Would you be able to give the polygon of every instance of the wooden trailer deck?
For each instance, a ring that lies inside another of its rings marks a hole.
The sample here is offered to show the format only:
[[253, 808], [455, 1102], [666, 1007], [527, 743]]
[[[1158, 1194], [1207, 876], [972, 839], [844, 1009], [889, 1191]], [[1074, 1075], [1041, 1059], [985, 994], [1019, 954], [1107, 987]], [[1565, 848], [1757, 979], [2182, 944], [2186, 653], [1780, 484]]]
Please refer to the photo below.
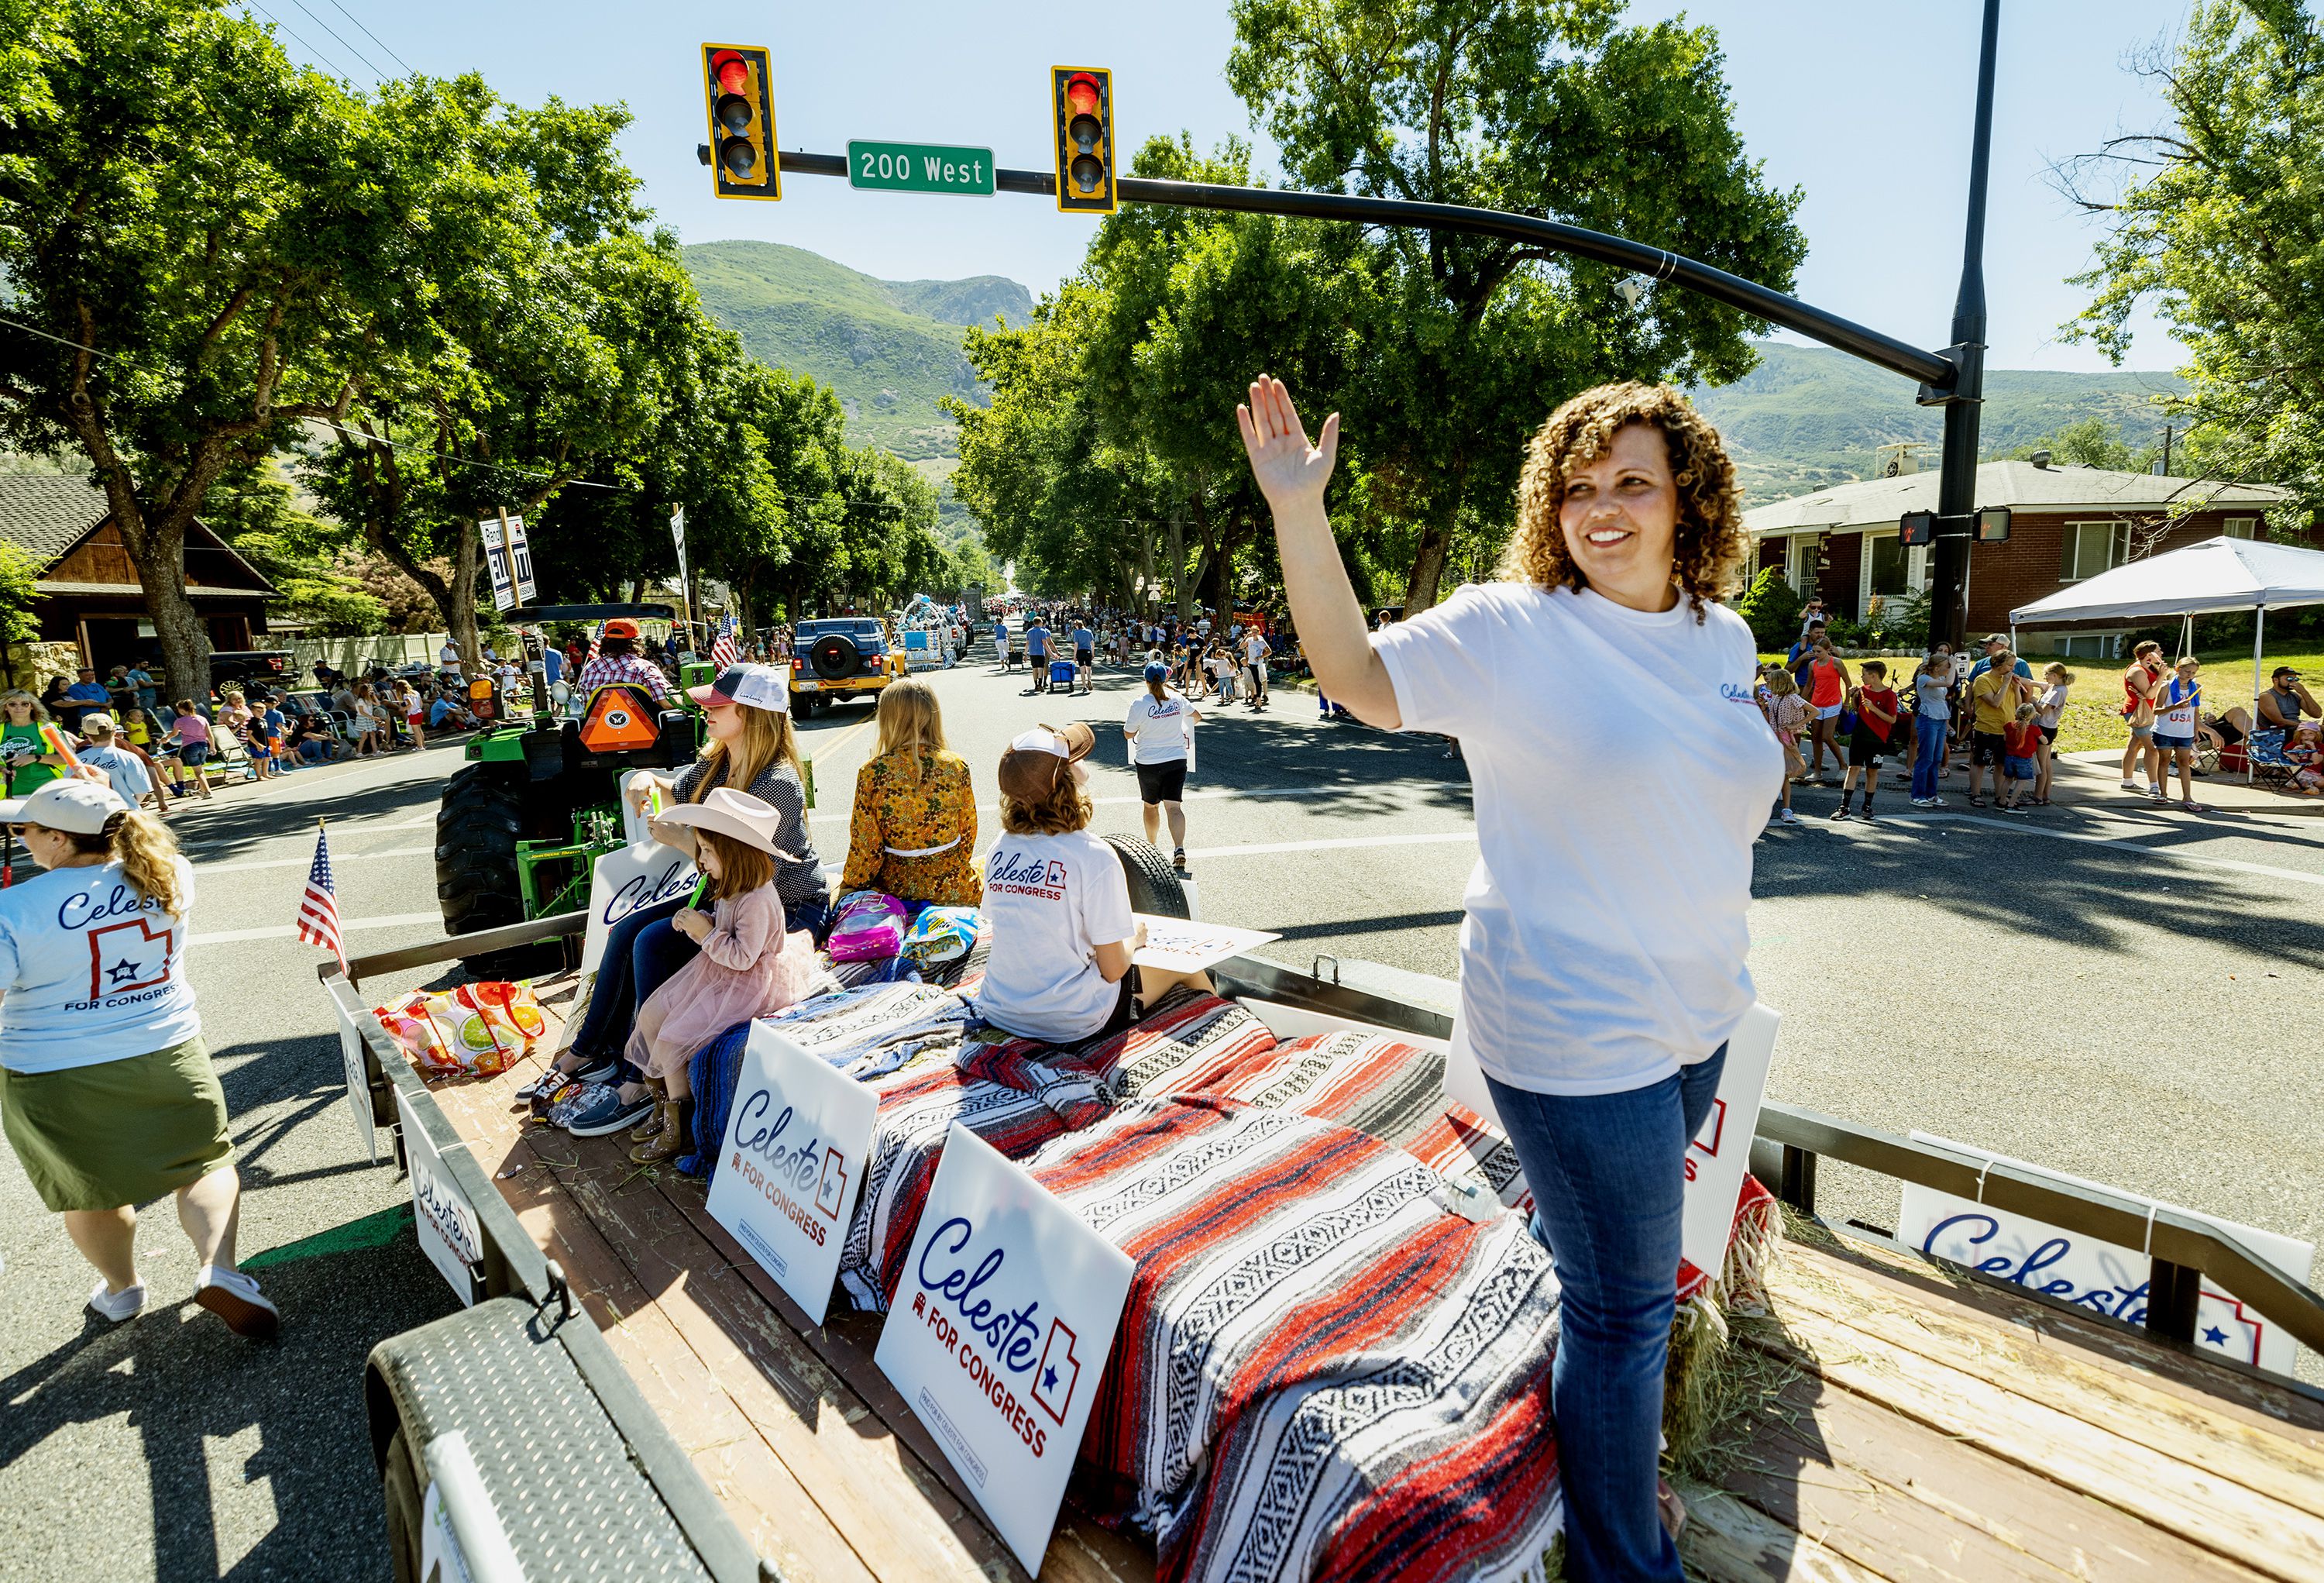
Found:
[[[1691, 1575], [1706, 1579], [2324, 1579], [2324, 1404], [2301, 1392], [2197, 1360], [2132, 1335], [1868, 1244], [1793, 1237], [1769, 1279], [1770, 1316], [1737, 1321], [1734, 1366], [1723, 1375], [1738, 1400], [1687, 1494], [1692, 1515], [1682, 1547]], [[790, 1579], [1022, 1578], [1023, 1570], [982, 1521], [925, 1430], [872, 1363], [878, 1320], [840, 1314], [816, 1328], [707, 1215], [699, 1182], [630, 1164], [622, 1139], [581, 1140], [529, 1122], [511, 1097], [534, 1069], [531, 1061], [496, 1078], [437, 1086], [434, 1096], [529, 1232], [555, 1260], [629, 1372], [750, 1541]], [[1068, 1503], [1041, 1569], [1044, 1579], [1148, 1579], [1152, 1552], [1080, 1516]]]

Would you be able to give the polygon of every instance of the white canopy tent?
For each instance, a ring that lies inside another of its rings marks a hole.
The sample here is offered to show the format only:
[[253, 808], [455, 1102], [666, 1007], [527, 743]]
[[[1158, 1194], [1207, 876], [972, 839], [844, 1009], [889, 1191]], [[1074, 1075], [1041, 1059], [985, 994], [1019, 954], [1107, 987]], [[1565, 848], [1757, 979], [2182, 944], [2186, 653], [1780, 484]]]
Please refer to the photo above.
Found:
[[2255, 540], [2218, 537], [2179, 550], [2128, 563], [2070, 586], [2010, 613], [2014, 643], [2015, 627], [2100, 620], [2180, 616], [2186, 624], [2188, 642], [2182, 652], [2191, 649], [2191, 620], [2195, 615], [2255, 612], [2255, 696], [2264, 689], [2263, 645], [2265, 610], [2324, 603], [2324, 551]]

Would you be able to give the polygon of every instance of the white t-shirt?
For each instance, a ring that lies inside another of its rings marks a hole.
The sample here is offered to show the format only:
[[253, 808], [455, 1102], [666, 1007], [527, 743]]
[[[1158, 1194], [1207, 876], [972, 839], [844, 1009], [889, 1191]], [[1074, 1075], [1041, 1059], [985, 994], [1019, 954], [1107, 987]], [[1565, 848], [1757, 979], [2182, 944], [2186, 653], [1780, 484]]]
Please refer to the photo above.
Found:
[[2072, 684], [2069, 681], [2049, 685], [2041, 693], [2038, 700], [2040, 708], [2037, 724], [2046, 727], [2059, 727], [2062, 711]]
[[1084, 1038], [1102, 1029], [1117, 1005], [1120, 986], [1104, 980], [1094, 958], [1094, 946], [1130, 940], [1136, 927], [1124, 874], [1111, 847], [1084, 829], [1060, 835], [1001, 835], [988, 857], [983, 909], [991, 943], [985, 977], [975, 1001], [979, 1014], [1013, 1033], [1063, 1043]]
[[[0, 1064], [14, 1073], [40, 1073], [90, 1066], [171, 1048], [200, 1033], [199, 1017], [184, 972], [185, 920], [171, 917], [129, 886], [117, 862], [47, 871], [0, 891]], [[191, 907], [192, 869], [180, 857], [180, 884]]]
[[1193, 705], [1181, 695], [1166, 688], [1165, 697], [1157, 701], [1149, 691], [1139, 694], [1129, 707], [1124, 733], [1130, 739], [1132, 764], [1160, 764], [1187, 759], [1193, 727]]
[[1462, 588], [1445, 604], [1373, 635], [1393, 683], [1403, 728], [1457, 737], [1472, 779], [1480, 856], [1464, 896], [1458, 1037], [1466, 1041], [1486, 1072], [1510, 1087], [1582, 1096], [1645, 1088], [1711, 1054], [1731, 1033], [1756, 998], [1746, 960], [1753, 846], [1783, 775], [1783, 753], [1753, 701], [1754, 641], [1742, 619], [1713, 604], [1700, 626], [1683, 597], [1667, 613], [1639, 613], [1591, 592], [1498, 582]]
[[143, 763], [133, 754], [116, 745], [85, 745], [78, 753], [79, 759], [106, 771], [112, 789], [132, 806], [154, 790]]
[[2159, 696], [2154, 724], [2155, 734], [2183, 739], [2191, 738], [2195, 734], [2200, 691], [2200, 683], [2188, 684], [2173, 675]]
[[460, 662], [460, 652], [455, 644], [447, 642], [439, 651], [439, 662], [442, 667], [448, 668], [456, 667]]
[[1245, 664], [1257, 665], [1263, 663], [1269, 652], [1266, 640], [1254, 630], [1244, 638], [1240, 647]]

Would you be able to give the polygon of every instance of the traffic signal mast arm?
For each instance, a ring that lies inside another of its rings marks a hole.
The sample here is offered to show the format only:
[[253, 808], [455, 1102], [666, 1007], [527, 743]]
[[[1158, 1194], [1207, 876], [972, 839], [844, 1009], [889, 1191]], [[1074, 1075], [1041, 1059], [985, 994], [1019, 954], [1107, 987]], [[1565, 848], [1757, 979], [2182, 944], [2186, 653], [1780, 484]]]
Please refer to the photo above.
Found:
[[[1459, 206], [1296, 190], [1120, 177], [1113, 183], [1120, 200], [1496, 236], [1628, 269], [1690, 290], [1815, 339], [1923, 384], [1924, 404], [1951, 401], [1957, 366], [1947, 356], [1914, 346], [1707, 264], [1622, 237], [1530, 216]], [[1056, 177], [1048, 172], [999, 168], [994, 174], [997, 191], [1056, 198]], [[845, 156], [783, 151], [779, 157], [783, 172], [847, 178]]]

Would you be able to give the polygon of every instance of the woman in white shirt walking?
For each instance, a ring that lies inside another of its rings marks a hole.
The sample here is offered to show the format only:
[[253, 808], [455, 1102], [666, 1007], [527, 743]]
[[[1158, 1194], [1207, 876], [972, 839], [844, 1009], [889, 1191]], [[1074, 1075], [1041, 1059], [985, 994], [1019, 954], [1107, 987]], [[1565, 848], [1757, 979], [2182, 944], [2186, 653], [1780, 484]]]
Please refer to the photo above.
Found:
[[1194, 763], [1194, 726], [1203, 717], [1189, 699], [1167, 688], [1168, 667], [1161, 662], [1149, 662], [1144, 671], [1147, 692], [1130, 703], [1124, 727], [1139, 787], [1145, 837], [1149, 843], [1157, 841], [1162, 819], [1167, 819], [1174, 846], [1173, 865], [1183, 870], [1185, 865], [1184, 787]]
[[1471, 765], [1480, 856], [1465, 892], [1456, 1041], [1476, 1055], [1530, 1183], [1564, 1295], [1552, 1391], [1568, 1516], [1565, 1574], [1578, 1582], [1680, 1579], [1676, 1549], [1658, 1519], [1657, 1466], [1662, 1385], [1678, 1267], [1685, 1150], [1714, 1099], [1728, 1040], [1755, 1000], [1745, 957], [1754, 841], [1782, 775], [1782, 754], [1753, 700], [1755, 644], [1742, 619], [1718, 604], [1748, 550], [1733, 470], [1713, 430], [1669, 386], [1600, 385], [1561, 405], [1533, 440], [1522, 477], [1517, 524], [1498, 579], [1369, 636], [1323, 510], [1340, 430], [1335, 413], [1313, 448], [1283, 384], [1262, 375], [1238, 417], [1256, 477], [1273, 511], [1290, 609], [1321, 689], [1370, 724], [1456, 736]]
[[100, 1277], [88, 1306], [115, 1323], [141, 1313], [146, 1295], [134, 1259], [135, 1204], [174, 1192], [178, 1217], [199, 1260], [194, 1298], [242, 1335], [273, 1335], [278, 1310], [234, 1262], [239, 1188], [225, 1099], [206, 1051], [183, 958], [192, 897], [192, 871], [163, 826], [92, 780], [70, 777], [0, 807], [44, 874], [0, 892], [0, 1120], [30, 1183]]

